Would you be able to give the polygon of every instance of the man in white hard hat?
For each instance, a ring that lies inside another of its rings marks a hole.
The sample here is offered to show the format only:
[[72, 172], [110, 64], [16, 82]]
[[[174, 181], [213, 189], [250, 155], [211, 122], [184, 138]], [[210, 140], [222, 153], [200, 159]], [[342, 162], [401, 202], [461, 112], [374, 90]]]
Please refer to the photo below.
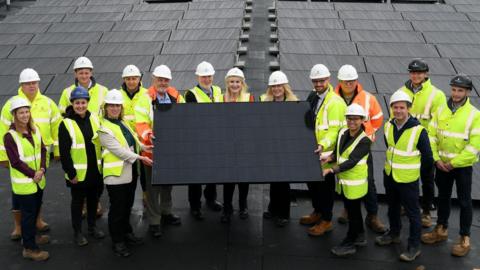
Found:
[[[152, 75], [152, 85], [148, 90], [148, 94], [140, 96], [135, 107], [135, 111], [136, 131], [140, 141], [145, 145], [149, 146], [153, 145], [154, 133], [153, 135], [154, 114], [153, 110], [158, 106], [165, 104], [185, 103], [184, 99], [176, 89], [169, 84], [172, 78], [171, 70], [165, 65], [161, 65], [154, 68]], [[163, 185], [159, 187], [151, 186], [152, 167], [144, 164], [144, 175], [142, 175], [146, 191], [144, 195], [145, 204], [149, 223], [149, 230], [152, 235], [157, 238], [162, 235], [161, 227], [161, 223], [167, 225], [181, 225], [181, 218], [172, 212], [172, 186]], [[142, 151], [140, 155], [148, 157], [153, 160], [152, 150]]]
[[[347, 105], [350, 105], [356, 103], [363, 107], [367, 115], [364, 125], [367, 136], [373, 141], [375, 141], [375, 132], [382, 126], [383, 120], [383, 113], [380, 105], [375, 97], [371, 94], [363, 89], [363, 87], [358, 81], [359, 76], [356, 69], [351, 65], [343, 65], [338, 72], [339, 85], [335, 89], [336, 93], [343, 98]], [[378, 211], [378, 204], [373, 171], [374, 169], [372, 155], [369, 155], [368, 163], [369, 175], [369, 190], [364, 201], [367, 212], [365, 222], [368, 227], [375, 232], [380, 233], [384, 233], [386, 228], [377, 215]], [[337, 220], [341, 223], [346, 223], [348, 218], [345, 210]]]
[[[220, 86], [213, 85], [213, 78], [215, 71], [212, 65], [208, 62], [203, 61], [197, 66], [195, 74], [197, 77], [198, 84], [185, 92], [185, 99], [187, 103], [203, 103], [222, 102], [222, 95]], [[201, 211], [201, 204], [202, 186], [199, 184], [190, 184], [188, 190], [188, 194], [192, 216], [198, 220], [203, 220], [203, 214]], [[208, 207], [214, 211], [220, 212], [223, 207], [221, 203], [216, 200], [217, 196], [216, 188], [216, 184], [207, 184], [204, 190], [204, 195], [206, 199]]]
[[147, 95], [148, 89], [144, 88], [141, 82], [142, 74], [138, 67], [134, 65], [128, 65], [123, 69], [122, 76], [123, 83], [121, 87], [121, 91], [124, 99], [123, 108], [124, 106], [124, 119], [129, 125], [134, 131], [136, 126], [135, 117], [135, 107], [140, 98]]
[[[326, 66], [322, 64], [317, 64], [311, 69], [310, 76], [314, 89], [306, 99], [310, 104], [309, 121], [311, 122], [311, 126], [315, 131], [318, 147], [318, 151], [322, 157], [332, 154], [338, 137], [338, 133], [344, 124], [346, 105], [342, 98], [335, 94], [333, 86], [329, 83], [331, 74]], [[308, 229], [308, 233], [313, 236], [319, 236], [333, 229], [333, 225], [331, 221], [334, 199], [335, 179], [334, 174], [329, 174], [325, 176], [325, 180], [320, 182], [309, 182], [307, 184], [312, 202], [313, 212], [300, 218], [300, 224], [313, 226]], [[327, 163], [322, 165], [324, 169], [331, 168], [333, 164]]]
[[66, 108], [70, 105], [70, 94], [77, 86], [81, 86], [89, 91], [90, 100], [88, 105], [88, 109], [91, 113], [101, 115], [101, 109], [103, 105], [105, 96], [108, 90], [104, 85], [98, 84], [93, 76], [93, 66], [91, 61], [86, 57], [82, 56], [77, 59], [74, 63], [73, 68], [74, 72], [75, 80], [74, 84], [64, 89], [60, 98], [59, 103], [59, 108], [62, 113], [64, 113]]
[[410, 231], [407, 249], [400, 255], [400, 259], [404, 261], [413, 261], [420, 253], [421, 221], [419, 202], [419, 179], [421, 175], [427, 174], [433, 169], [433, 157], [427, 131], [425, 129], [416, 118], [412, 117], [409, 112], [412, 105], [412, 98], [403, 91], [397, 91], [390, 97], [390, 107], [393, 113], [393, 119], [385, 123], [384, 129], [386, 147], [387, 145], [386, 160], [384, 170], [384, 183], [388, 205], [388, 214], [390, 229], [383, 235], [376, 238], [376, 243], [382, 246], [400, 242], [401, 222], [400, 206], [403, 206], [410, 223]]
[[[18, 95], [11, 98], [6, 102], [1, 111], [0, 132], [2, 138], [10, 127], [13, 117], [10, 110], [12, 99], [16, 97], [21, 97], [27, 100], [31, 103], [31, 114], [35, 124], [39, 130], [43, 141], [49, 152], [53, 149], [54, 155], [57, 159], [59, 155], [58, 142], [58, 127], [62, 119], [58, 108], [54, 101], [46, 96], [42, 95], [39, 86], [40, 78], [37, 72], [30, 68], [26, 68], [20, 73]], [[15, 228], [11, 235], [11, 240], [19, 240], [21, 237], [21, 227], [20, 223], [21, 217], [17, 207], [14, 205], [12, 210], [15, 222]], [[49, 225], [43, 221], [40, 214], [37, 219], [37, 227], [39, 231], [49, 231]], [[7, 158], [5, 150], [3, 146], [3, 140], [0, 140], [0, 162], [6, 162]]]

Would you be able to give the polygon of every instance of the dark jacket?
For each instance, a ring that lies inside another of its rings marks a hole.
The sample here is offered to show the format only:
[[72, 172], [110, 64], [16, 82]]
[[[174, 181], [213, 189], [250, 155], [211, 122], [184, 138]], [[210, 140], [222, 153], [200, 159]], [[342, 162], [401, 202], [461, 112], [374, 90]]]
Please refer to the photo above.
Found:
[[[343, 172], [353, 168], [364, 156], [370, 153], [370, 149], [372, 142], [368, 137], [363, 137], [353, 151], [350, 154], [347, 161], [333, 167], [335, 173]], [[336, 146], [335, 153], [336, 156], [337, 150], [339, 150], [340, 154], [344, 152], [355, 140], [361, 133], [360, 130], [353, 138], [347, 130], [340, 139], [340, 144]]]

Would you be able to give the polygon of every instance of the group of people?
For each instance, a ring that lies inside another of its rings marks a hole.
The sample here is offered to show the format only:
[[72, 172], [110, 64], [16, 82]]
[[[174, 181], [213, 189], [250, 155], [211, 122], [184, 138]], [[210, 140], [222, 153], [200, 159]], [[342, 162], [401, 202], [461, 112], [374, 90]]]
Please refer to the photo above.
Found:
[[[8, 100], [1, 111], [0, 131], [3, 137], [0, 144], [0, 159], [10, 170], [15, 227], [11, 236], [12, 240], [22, 240], [23, 257], [38, 261], [49, 259], [49, 253], [38, 247], [49, 242], [48, 225], [41, 217], [40, 213], [51, 151], [56, 161], [60, 160], [71, 195], [71, 219], [75, 242], [79, 247], [89, 244], [86, 236], [102, 240], [106, 235], [96, 224], [96, 218], [101, 212], [99, 201], [105, 185], [109, 196], [108, 228], [114, 254], [128, 258], [132, 246], [143, 244], [143, 239], [135, 234], [129, 220], [138, 179], [142, 188], [144, 205], [151, 235], [159, 238], [162, 234], [162, 225], [180, 225], [182, 219], [172, 212], [172, 186], [151, 186], [154, 113], [156, 108], [165, 104], [182, 103], [255, 102], [254, 96], [249, 93], [243, 71], [237, 68], [230, 69], [225, 76], [225, 91], [213, 84], [214, 68], [209, 62], [202, 62], [196, 67], [197, 84], [183, 94], [169, 84], [172, 79], [171, 70], [163, 64], [154, 68], [150, 89], [142, 86], [142, 72], [134, 65], [125, 66], [122, 75], [123, 83], [119, 89], [108, 89], [94, 80], [92, 63], [87, 57], [79, 57], [73, 64], [75, 83], [63, 90], [58, 106], [39, 90], [40, 77], [35, 70], [28, 68], [20, 72], [18, 94]], [[384, 125], [385, 143], [387, 151], [384, 173], [384, 182], [388, 204], [389, 230], [379, 219], [371, 150], [377, 131], [382, 128], [384, 116], [377, 99], [359, 84], [357, 70], [352, 65], [343, 65], [338, 72], [338, 85], [334, 88], [330, 83], [331, 74], [325, 65], [316, 64], [309, 73], [313, 88], [307, 99], [310, 105], [309, 122], [316, 135], [318, 147], [314, 150], [320, 157], [325, 181], [307, 183], [314, 211], [300, 219], [301, 224], [310, 226], [307, 231], [310, 236], [321, 236], [333, 229], [333, 205], [336, 192], [343, 197], [344, 209], [338, 222], [349, 224], [346, 238], [331, 250], [337, 257], [356, 253], [357, 247], [366, 245], [363, 222], [380, 235], [376, 239], [377, 245], [388, 245], [400, 242], [402, 208], [411, 223], [407, 249], [399, 256], [402, 261], [413, 261], [420, 253], [420, 242], [430, 244], [446, 240], [452, 187], [455, 181], [461, 212], [459, 242], [453, 246], [452, 255], [465, 256], [470, 249], [469, 237], [472, 218], [471, 184], [472, 166], [477, 161], [480, 148], [480, 113], [469, 102], [468, 95], [473, 87], [471, 79], [464, 75], [458, 75], [451, 79], [451, 97], [448, 101], [442, 91], [433, 86], [428, 76], [428, 64], [420, 59], [415, 59], [409, 64], [410, 80], [390, 97], [390, 119]], [[220, 222], [229, 223], [234, 212], [233, 195], [236, 184], [223, 184], [223, 204], [217, 200], [216, 184], [188, 185], [189, 212], [197, 220], [204, 220], [201, 198], [203, 193], [208, 208], [222, 213]], [[290, 220], [290, 185], [286, 183], [271, 183], [269, 208], [262, 217], [273, 220], [278, 227], [284, 227]], [[299, 100], [291, 88], [286, 74], [276, 70], [269, 76], [267, 92], [259, 97], [261, 102], [282, 102]], [[432, 227], [430, 212], [434, 196], [434, 181], [439, 189], [437, 226], [431, 231], [421, 235], [421, 227]], [[239, 219], [249, 218], [247, 201], [249, 184], [239, 184]], [[82, 233], [82, 218], [85, 214], [89, 235]], [[364, 222], [361, 207], [362, 200], [368, 213]], [[419, 204], [419, 182], [421, 178], [423, 199]]]

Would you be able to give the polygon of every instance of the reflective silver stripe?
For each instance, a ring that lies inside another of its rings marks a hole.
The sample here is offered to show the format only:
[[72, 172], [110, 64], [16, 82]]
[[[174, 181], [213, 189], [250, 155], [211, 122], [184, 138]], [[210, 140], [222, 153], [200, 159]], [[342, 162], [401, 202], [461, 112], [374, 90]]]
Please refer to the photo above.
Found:
[[6, 150], [4, 145], [0, 145], [0, 151], [5, 151]]
[[24, 184], [33, 183], [33, 179], [31, 178], [16, 178], [12, 177], [11, 180], [13, 183], [20, 184]]
[[135, 120], [135, 116], [133, 115], [124, 115], [124, 119], [129, 121], [134, 120]]
[[24, 154], [23, 146], [20, 139], [18, 135], [15, 131], [11, 130], [9, 132], [12, 136], [17, 146], [18, 153], [19, 155], [19, 157], [22, 161], [25, 157], [24, 156]]
[[407, 157], [414, 157], [420, 155], [420, 152], [418, 150], [412, 151], [411, 152], [399, 150], [395, 148], [390, 146], [389, 148], [388, 146], [388, 151], [392, 152], [397, 155]]
[[439, 156], [451, 159], [455, 158], [458, 154], [454, 153], [452, 153], [444, 151], [440, 151], [438, 152]]
[[365, 120], [367, 121], [371, 119], [370, 116], [369, 112], [370, 108], [370, 99], [371, 97], [369, 93], [366, 93], [365, 106], [365, 112], [367, 116]]
[[144, 140], [147, 140], [148, 138], [148, 133], [149, 135], [151, 131], [149, 130], [147, 130], [143, 132], [141, 136]]
[[33, 118], [34, 122], [39, 123], [50, 123], [50, 119], [48, 118]]
[[409, 142], [407, 148], [407, 152], [413, 152], [413, 149], [417, 132], [418, 132], [421, 127], [422, 126], [418, 125], [414, 127], [410, 137], [409, 140]]
[[72, 139], [72, 147], [73, 149], [76, 144], [76, 137], [75, 130], [73, 125], [73, 121], [70, 119], [65, 119], [64, 123], [68, 124], [67, 125], [67, 128], [69, 132]]
[[475, 155], [478, 155], [479, 151], [477, 149], [470, 145], [468, 145], [465, 147], [465, 151], [466, 150], [470, 152]]
[[148, 110], [145, 109], [137, 106], [135, 109], [135, 111], [146, 114], [149, 114]]
[[339, 179], [339, 183], [343, 185], [350, 186], [357, 186], [365, 184], [367, 181], [367, 179], [353, 180]]
[[436, 94], [436, 91], [440, 91], [438, 90], [432, 86], [432, 91], [429, 97], [424, 110], [422, 117], [424, 119], [430, 119], [430, 111], [433, 101], [434, 98]]
[[480, 128], [475, 128], [471, 130], [470, 134], [473, 135], [480, 135]]
[[85, 148], [85, 144], [73, 144], [75, 145], [72, 144], [71, 148], [74, 149], [84, 149]]
[[383, 116], [383, 112], [380, 111], [379, 113], [371, 117], [372, 120], [375, 120], [381, 118]]
[[85, 170], [87, 169], [87, 164], [74, 164], [74, 168], [78, 170], [80, 169]]
[[439, 128], [438, 132], [440, 136], [441, 135], [447, 137], [463, 139], [468, 139], [468, 135], [464, 134], [466, 133], [451, 132], [453, 131], [440, 130]]
[[38, 154], [34, 156], [30, 156], [21, 158], [20, 159], [25, 162], [31, 162], [36, 160], [37, 159], [41, 159], [41, 155], [39, 152]]
[[327, 130], [328, 129], [328, 125], [317, 125], [317, 130]]
[[110, 168], [119, 167], [123, 166], [124, 162], [125, 161], [120, 161], [116, 162], [111, 162], [105, 163], [103, 164], [104, 168]]
[[2, 122], [4, 122], [5, 125], [10, 126], [12, 122], [4, 117], [3, 116], [0, 118]]
[[343, 123], [341, 121], [337, 120], [331, 120], [333, 121], [328, 121], [328, 125], [331, 126], [339, 126]]
[[421, 164], [405, 164], [391, 163], [391, 167], [395, 169], [419, 169], [421, 166]]

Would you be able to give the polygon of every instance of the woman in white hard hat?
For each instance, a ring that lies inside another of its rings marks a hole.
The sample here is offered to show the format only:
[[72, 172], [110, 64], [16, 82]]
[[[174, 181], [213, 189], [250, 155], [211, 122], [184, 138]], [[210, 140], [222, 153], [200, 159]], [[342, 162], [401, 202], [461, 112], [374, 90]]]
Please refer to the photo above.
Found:
[[87, 109], [90, 98], [88, 90], [78, 85], [70, 94], [70, 99], [71, 105], [66, 108], [63, 121], [59, 127], [59, 144], [62, 168], [65, 172], [66, 185], [70, 188], [71, 198], [71, 212], [72, 226], [74, 230], [74, 241], [79, 246], [84, 246], [89, 243], [82, 233], [82, 208], [85, 200], [87, 205], [86, 209], [88, 228], [88, 234], [95, 239], [103, 239], [106, 235], [96, 227], [96, 216], [99, 190], [103, 189], [103, 181], [100, 168], [101, 162], [101, 150], [97, 132], [99, 128], [99, 119], [97, 114], [92, 113]]
[[101, 125], [98, 133], [101, 144], [104, 149], [102, 156], [103, 160], [103, 171], [104, 183], [106, 184], [110, 200], [110, 209], [108, 217], [110, 235], [113, 242], [113, 250], [115, 254], [121, 257], [126, 257], [131, 255], [130, 251], [126, 244], [133, 245], [138, 245], [143, 243], [143, 239], [134, 235], [132, 227], [129, 221], [131, 209], [133, 205], [139, 170], [139, 164], [135, 161], [139, 160], [150, 166], [153, 164], [150, 158], [139, 155], [140, 149], [145, 150], [149, 150], [140, 143], [137, 138], [135, 133], [123, 119], [123, 95], [119, 90], [113, 89], [106, 94], [104, 109], [104, 119], [101, 120]]
[[[248, 87], [245, 81], [245, 77], [243, 71], [238, 68], [232, 68], [227, 73], [225, 77], [225, 93], [223, 96], [223, 102], [254, 102], [254, 96], [248, 92]], [[223, 184], [223, 194], [224, 204], [223, 213], [221, 217], [221, 223], [229, 223], [233, 212], [233, 208], [232, 201], [235, 188], [235, 184], [233, 183]], [[248, 217], [247, 199], [249, 187], [249, 183], [238, 183], [239, 197], [239, 215], [240, 219], [247, 219]]]
[[23, 257], [29, 259], [37, 261], [43, 261], [49, 259], [49, 253], [41, 250], [38, 245], [49, 243], [49, 237], [45, 235], [37, 236], [36, 220], [38, 216], [42, 203], [43, 191], [46, 185], [45, 179], [47, 152], [39, 131], [34, 125], [32, 119], [30, 111], [30, 102], [23, 98], [19, 97], [14, 97], [11, 101], [10, 111], [13, 116], [13, 122], [3, 139], [9, 163], [11, 181], [14, 204], [18, 205], [21, 215], [21, 220], [23, 253]]
[[332, 253], [338, 256], [347, 256], [356, 252], [356, 247], [366, 245], [361, 208], [362, 198], [367, 194], [368, 186], [368, 172], [367, 161], [370, 151], [371, 141], [365, 133], [363, 123], [366, 118], [366, 113], [361, 105], [355, 104], [348, 106], [345, 114], [348, 128], [342, 128], [339, 132], [335, 150], [333, 154], [322, 159], [322, 163], [335, 161], [334, 167], [323, 169], [324, 176], [330, 174], [336, 174], [338, 180], [336, 183], [336, 191], [342, 196], [348, 216], [349, 225], [347, 235], [340, 244], [331, 249]]
[[[275, 222], [278, 227], [283, 227], [288, 224], [290, 215], [290, 184], [285, 182], [270, 183], [270, 201], [267, 211], [262, 214], [265, 219], [277, 218]], [[298, 99], [291, 89], [287, 76], [281, 71], [276, 71], [271, 74], [269, 78], [267, 92], [260, 97], [260, 101], [271, 102], [298, 101]]]

